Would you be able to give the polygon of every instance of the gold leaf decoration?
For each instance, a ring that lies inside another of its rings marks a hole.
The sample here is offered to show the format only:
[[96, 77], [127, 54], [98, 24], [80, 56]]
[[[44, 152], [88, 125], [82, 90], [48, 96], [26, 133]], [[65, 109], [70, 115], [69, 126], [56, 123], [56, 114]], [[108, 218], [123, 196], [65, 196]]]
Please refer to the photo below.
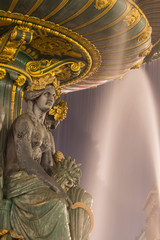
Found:
[[123, 21], [125, 25], [127, 25], [129, 27], [132, 25], [141, 18], [141, 15], [139, 11], [137, 10], [139, 9], [134, 8], [130, 11], [129, 15], [127, 15]]
[[147, 48], [149, 49], [147, 49], [140, 54], [139, 56], [141, 57], [145, 57], [151, 52], [153, 45], [152, 44]]
[[54, 155], [54, 159], [56, 163], [59, 162], [61, 162], [63, 158], [64, 159], [65, 158], [62, 152], [60, 151], [56, 151]]
[[57, 99], [60, 95], [61, 94], [60, 83], [53, 74], [51, 77], [49, 74], [45, 76], [40, 78], [34, 78], [33, 77], [31, 86], [29, 86], [27, 87], [27, 91], [33, 91], [38, 90], [45, 89], [46, 86], [51, 84], [52, 85], [53, 85], [56, 91], [56, 97]]
[[145, 32], [138, 38], [138, 42], [140, 42], [144, 41], [149, 38], [150, 38], [152, 32], [152, 28], [149, 26], [148, 26]]
[[0, 80], [2, 80], [6, 75], [6, 70], [4, 68], [0, 68]]
[[32, 47], [40, 51], [41, 54], [54, 56], [56, 55], [58, 56], [67, 55], [67, 52], [72, 49], [72, 45], [67, 41], [63, 39], [61, 39], [57, 37], [51, 37], [41, 36], [41, 38], [34, 39], [32, 43], [31, 44]]
[[111, 4], [112, 0], [96, 0], [95, 8], [99, 10], [106, 7]]
[[19, 86], [23, 86], [26, 81], [26, 76], [25, 76], [22, 74], [20, 74], [16, 80], [16, 84]]
[[17, 234], [17, 233], [10, 229], [0, 229], [0, 239], [3, 240], [7, 240], [7, 238], [9, 235], [13, 238], [16, 239], [24, 239], [24, 237], [20, 235]]
[[132, 67], [130, 68], [132, 69], [136, 69], [140, 68], [141, 64], [142, 66], [143, 61], [144, 60], [141, 61]]
[[63, 100], [61, 99], [57, 105], [52, 108], [49, 112], [49, 115], [53, 115], [55, 120], [57, 121], [58, 120], [62, 121], [66, 118], [67, 112], [68, 107], [67, 109], [67, 103]]

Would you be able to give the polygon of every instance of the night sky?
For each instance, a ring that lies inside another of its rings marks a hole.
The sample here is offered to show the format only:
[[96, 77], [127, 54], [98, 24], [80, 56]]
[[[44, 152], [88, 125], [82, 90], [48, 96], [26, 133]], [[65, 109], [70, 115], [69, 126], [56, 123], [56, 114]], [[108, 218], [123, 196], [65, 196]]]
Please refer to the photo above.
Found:
[[90, 238], [92, 240], [135, 240], [140, 234], [145, 227], [145, 215], [143, 210], [143, 206], [148, 193], [158, 178], [157, 164], [159, 164], [159, 124], [160, 116], [159, 112], [160, 94], [160, 86], [159, 75], [160, 61], [157, 60], [147, 65], [143, 65], [140, 69], [130, 71], [122, 80], [111, 82], [96, 88], [81, 91], [67, 94], [63, 98], [67, 101], [68, 107], [68, 113], [67, 118], [54, 132], [56, 147], [57, 150], [61, 150], [65, 155], [69, 155], [76, 159], [76, 161], [82, 163], [81, 167], [83, 175], [81, 181], [81, 186], [91, 193], [94, 199], [93, 208], [95, 219], [95, 226]]

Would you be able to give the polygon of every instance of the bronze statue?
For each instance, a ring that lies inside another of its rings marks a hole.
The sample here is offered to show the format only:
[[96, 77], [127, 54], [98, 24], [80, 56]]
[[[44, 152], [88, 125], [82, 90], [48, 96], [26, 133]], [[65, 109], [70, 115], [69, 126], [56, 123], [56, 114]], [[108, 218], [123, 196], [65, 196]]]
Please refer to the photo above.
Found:
[[[23, 235], [26, 240], [44, 239], [71, 240], [68, 217], [67, 206], [70, 207], [72, 203], [66, 192], [69, 188], [78, 184], [81, 174], [80, 170], [74, 160], [69, 157], [65, 159], [64, 157], [56, 163], [54, 159], [55, 149], [54, 140], [51, 133], [47, 128], [45, 124], [46, 113], [53, 107], [56, 99], [56, 88], [52, 85], [47, 85], [44, 89], [32, 91], [26, 91], [24, 97], [28, 104], [27, 113], [23, 114], [16, 119], [12, 125], [8, 135], [8, 139], [5, 166], [5, 180], [6, 198], [12, 200], [12, 205], [10, 218], [12, 229], [19, 234]], [[57, 174], [56, 168], [60, 168], [62, 170]], [[63, 166], [67, 166], [67, 162], [69, 166], [65, 171]]]

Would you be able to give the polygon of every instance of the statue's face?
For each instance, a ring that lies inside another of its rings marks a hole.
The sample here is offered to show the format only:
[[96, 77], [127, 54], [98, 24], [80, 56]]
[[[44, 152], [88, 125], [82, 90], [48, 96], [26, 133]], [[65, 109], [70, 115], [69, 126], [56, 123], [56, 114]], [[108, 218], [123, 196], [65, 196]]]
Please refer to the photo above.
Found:
[[55, 102], [56, 98], [56, 94], [55, 89], [53, 86], [47, 86], [43, 93], [42, 94], [37, 100], [36, 103], [37, 105], [42, 111], [47, 112], [50, 110]]

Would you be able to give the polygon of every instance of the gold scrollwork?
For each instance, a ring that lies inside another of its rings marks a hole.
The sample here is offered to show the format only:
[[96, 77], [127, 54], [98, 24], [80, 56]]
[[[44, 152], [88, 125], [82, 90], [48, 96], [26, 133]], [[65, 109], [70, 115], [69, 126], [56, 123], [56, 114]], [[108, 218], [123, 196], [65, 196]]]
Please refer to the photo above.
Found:
[[81, 67], [82, 69], [85, 65], [85, 63], [81, 61], [77, 62], [79, 63], [72, 63], [71, 66], [71, 70], [75, 72], [79, 71], [80, 69], [81, 71]]
[[16, 80], [17, 81], [15, 81], [18, 86], [23, 86], [26, 81], [26, 76], [25, 76], [22, 74], [20, 74]]
[[33, 77], [38, 77], [36, 78], [41, 77], [49, 74], [52, 75], [53, 75], [53, 70], [48, 70], [47, 72], [47, 69], [50, 69], [52, 65], [53, 65], [59, 61], [56, 59], [49, 60], [45, 59], [43, 59], [39, 61], [29, 61], [26, 65], [26, 71]]
[[133, 8], [130, 12], [125, 18], [123, 21], [125, 25], [127, 25], [129, 27], [135, 23], [136, 22], [140, 20], [141, 16], [141, 15], [137, 8]]
[[6, 70], [4, 68], [0, 68], [0, 80], [4, 79], [4, 78], [6, 75]]
[[[64, 39], [70, 43], [76, 48], [74, 49], [78, 49], [78, 53], [82, 54], [84, 57], [87, 64], [86, 63], [86, 68], [82, 71], [80, 75], [76, 76], [72, 79], [65, 81], [60, 85], [62, 86], [66, 86], [72, 84], [74, 84], [80, 81], [85, 78], [87, 78], [93, 74], [99, 67], [101, 63], [101, 57], [99, 52], [93, 44], [83, 37], [75, 32], [72, 31], [57, 24], [55, 24], [51, 22], [40, 20], [39, 18], [26, 16], [19, 13], [11, 13], [3, 11], [0, 10], [0, 20], [2, 24], [10, 23], [9, 24], [13, 23], [19, 25], [17, 26], [33, 27], [31, 28], [37, 31], [41, 30], [46, 34], [50, 33], [51, 34], [62, 39]], [[112, 0], [114, 5], [117, 0]], [[107, 9], [107, 11], [110, 6], [112, 7], [112, 3]], [[72, 52], [68, 51], [69, 52], [72, 54]], [[66, 56], [70, 56], [72, 55], [68, 55]], [[104, 12], [103, 15], [105, 14]]]
[[112, 0], [96, 0], [95, 7], [95, 8], [99, 10], [106, 7], [111, 4]]
[[52, 76], [54, 75], [59, 76], [57, 75], [64, 71], [64, 67], [70, 65], [71, 70], [75, 72], [78, 71], [85, 66], [85, 63], [81, 61], [76, 61], [71, 59], [67, 59], [60, 61], [57, 59], [53, 59], [49, 60], [43, 59], [45, 60], [35, 61], [31, 61], [26, 64], [26, 71], [33, 77], [40, 77], [48, 75], [48, 74]]
[[[22, 30], [21, 27], [19, 28], [16, 26], [12, 31], [7, 33], [0, 38], [0, 61], [4, 63], [9, 63], [13, 61], [17, 55], [19, 51], [21, 45], [26, 43], [30, 43], [30, 42], [32, 39], [33, 32], [32, 31], [31, 33], [28, 28], [23, 28], [23, 32], [22, 37], [19, 33], [19, 30]], [[30, 32], [30, 35], [28, 38], [28, 32]]]
[[141, 35], [138, 39], [138, 42], [140, 42], [144, 41], [150, 37], [152, 32], [152, 29], [149, 25], [146, 29], [146, 31], [142, 34]]

